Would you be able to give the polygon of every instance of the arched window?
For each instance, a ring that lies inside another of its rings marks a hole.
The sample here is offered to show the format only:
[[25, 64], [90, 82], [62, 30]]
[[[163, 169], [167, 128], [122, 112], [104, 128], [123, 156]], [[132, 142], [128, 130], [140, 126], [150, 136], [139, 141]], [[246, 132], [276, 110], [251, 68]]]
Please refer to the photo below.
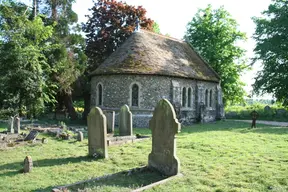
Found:
[[101, 84], [98, 84], [97, 90], [98, 94], [97, 97], [98, 95], [97, 100], [97, 105], [102, 106], [103, 102], [103, 88]]
[[186, 105], [186, 88], [184, 87], [182, 91], [182, 107], [185, 107]]
[[205, 105], [208, 106], [208, 90], [206, 88], [205, 95]]
[[190, 87], [188, 89], [188, 107], [192, 107], [192, 105], [191, 102], [192, 104], [191, 99], [192, 91]]
[[210, 94], [209, 97], [210, 95], [209, 99], [210, 97], [209, 102], [209, 106], [212, 107], [212, 90], [210, 90]]
[[133, 84], [132, 86], [131, 97], [131, 105], [134, 106], [139, 106], [139, 86], [137, 84]]

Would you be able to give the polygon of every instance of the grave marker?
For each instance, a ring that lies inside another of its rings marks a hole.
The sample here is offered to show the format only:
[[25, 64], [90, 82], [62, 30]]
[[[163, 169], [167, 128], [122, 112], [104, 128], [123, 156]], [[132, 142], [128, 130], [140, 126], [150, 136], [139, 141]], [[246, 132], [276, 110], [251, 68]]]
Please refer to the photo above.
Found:
[[127, 105], [123, 105], [120, 110], [119, 125], [119, 132], [120, 136], [124, 136], [133, 135], [132, 122], [132, 114], [128, 106]]
[[14, 119], [15, 118], [11, 117], [8, 119], [8, 133], [14, 133], [14, 128], [13, 127], [14, 123]]
[[170, 102], [166, 99], [162, 99], [157, 105], [153, 113], [153, 116], [149, 123], [149, 126], [152, 131], [152, 152], [149, 154], [148, 167], [155, 169], [159, 171], [163, 174], [167, 176], [178, 175], [180, 168], [180, 162], [176, 155], [176, 142], [175, 135], [181, 130], [181, 125], [178, 121], [176, 117], [175, 111], [172, 106]]
[[107, 129], [107, 133], [114, 133], [115, 117], [115, 112], [113, 111], [105, 111], [104, 113], [106, 117]]
[[30, 131], [28, 135], [25, 137], [24, 141], [34, 141], [38, 135], [39, 134], [38, 131], [34, 130]]
[[79, 131], [77, 135], [77, 141], [82, 142], [84, 139], [83, 132]]
[[24, 160], [24, 173], [28, 173], [32, 171], [33, 166], [33, 162], [31, 156], [26, 156], [26, 158]]
[[14, 132], [19, 134], [20, 132], [20, 118], [19, 117], [15, 117], [13, 123]]
[[107, 134], [107, 129], [106, 118], [102, 111], [99, 107], [96, 107], [92, 108], [87, 118], [88, 130], [88, 143], [89, 155], [92, 156], [99, 156], [104, 158], [108, 158], [107, 143], [107, 138], [106, 140]]

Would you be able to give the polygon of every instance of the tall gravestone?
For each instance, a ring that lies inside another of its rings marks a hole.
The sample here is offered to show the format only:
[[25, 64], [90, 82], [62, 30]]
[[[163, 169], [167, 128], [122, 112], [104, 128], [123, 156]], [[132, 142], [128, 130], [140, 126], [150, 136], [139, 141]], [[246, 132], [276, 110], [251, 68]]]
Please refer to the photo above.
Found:
[[19, 117], [15, 117], [13, 122], [14, 124], [13, 123], [14, 132], [19, 134], [20, 132], [20, 118]]
[[11, 116], [8, 120], [8, 133], [14, 133], [14, 118], [12, 117]]
[[105, 111], [104, 113], [106, 117], [107, 125], [107, 133], [114, 133], [115, 117], [115, 112], [113, 111]]
[[120, 110], [119, 125], [119, 132], [120, 136], [128, 136], [133, 135], [132, 122], [132, 114], [128, 106], [127, 105], [123, 105]]
[[107, 143], [106, 135], [107, 133], [107, 129], [106, 118], [102, 111], [99, 107], [93, 107], [87, 117], [88, 131], [88, 145], [89, 155], [92, 156], [99, 156], [104, 158], [108, 158]]
[[167, 176], [178, 175], [180, 168], [180, 162], [176, 155], [176, 145], [175, 134], [180, 133], [181, 126], [176, 117], [175, 111], [174, 111], [173, 107], [169, 101], [165, 99], [161, 99], [154, 111], [152, 119], [150, 121], [149, 126], [152, 131], [152, 151], [149, 155], [148, 160], [148, 167], [157, 170], [163, 174]]
[[26, 156], [24, 160], [24, 173], [28, 173], [32, 171], [33, 166], [33, 162], [31, 156]]

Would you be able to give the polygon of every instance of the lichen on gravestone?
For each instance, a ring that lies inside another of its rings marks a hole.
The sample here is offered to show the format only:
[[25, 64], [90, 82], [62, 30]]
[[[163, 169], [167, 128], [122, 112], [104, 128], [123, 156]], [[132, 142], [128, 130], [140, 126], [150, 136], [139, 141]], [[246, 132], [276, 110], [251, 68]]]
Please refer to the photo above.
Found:
[[161, 99], [157, 105], [153, 113], [153, 116], [149, 123], [149, 126], [152, 132], [152, 151], [149, 155], [148, 160], [148, 167], [156, 170], [167, 176], [177, 175], [180, 170], [180, 162], [176, 155], [176, 143], [175, 134], [180, 133], [181, 126], [176, 117], [175, 111], [171, 103], [166, 99]]
[[120, 136], [126, 136], [133, 135], [132, 120], [132, 114], [128, 106], [127, 105], [123, 105], [120, 110], [119, 125], [119, 132]]
[[28, 173], [32, 171], [33, 166], [33, 162], [31, 156], [26, 156], [24, 160], [24, 171], [23, 169], [24, 173]]
[[87, 117], [88, 133], [88, 144], [89, 156], [93, 156], [95, 153], [96, 155], [104, 158], [108, 158], [107, 141], [107, 129], [106, 118], [102, 111], [99, 107], [93, 107]]

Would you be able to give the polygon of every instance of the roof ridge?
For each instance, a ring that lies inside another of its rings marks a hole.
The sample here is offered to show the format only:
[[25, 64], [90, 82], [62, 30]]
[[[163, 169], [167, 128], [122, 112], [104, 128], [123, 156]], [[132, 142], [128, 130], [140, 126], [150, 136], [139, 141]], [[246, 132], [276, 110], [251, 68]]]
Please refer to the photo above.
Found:
[[183, 40], [168, 36], [161, 34], [156, 33], [151, 31], [149, 31], [145, 29], [141, 29], [140, 32], [143, 31], [146, 33], [148, 33], [158, 36], [163, 37], [167, 39], [178, 41], [178, 42], [182, 42], [182, 43], [186, 41], [183, 41]]

